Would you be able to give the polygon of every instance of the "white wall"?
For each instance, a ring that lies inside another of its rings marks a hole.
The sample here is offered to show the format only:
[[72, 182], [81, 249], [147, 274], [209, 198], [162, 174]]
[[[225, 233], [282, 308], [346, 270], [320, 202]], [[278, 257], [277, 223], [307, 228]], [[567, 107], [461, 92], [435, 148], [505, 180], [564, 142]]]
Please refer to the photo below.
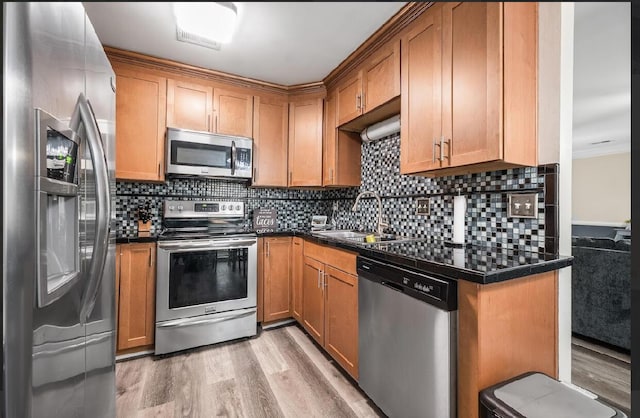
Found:
[[572, 177], [572, 218], [574, 223], [602, 225], [622, 225], [624, 221], [631, 218], [631, 153], [623, 153], [573, 160]]
[[[571, 218], [572, 210], [571, 191], [573, 87], [573, 39], [574, 3], [540, 3], [539, 5], [539, 30], [538, 118], [539, 164], [559, 163], [559, 233], [559, 251], [561, 255], [571, 255]], [[564, 268], [559, 271], [558, 298], [558, 357], [559, 379], [566, 382], [571, 382], [571, 268]]]

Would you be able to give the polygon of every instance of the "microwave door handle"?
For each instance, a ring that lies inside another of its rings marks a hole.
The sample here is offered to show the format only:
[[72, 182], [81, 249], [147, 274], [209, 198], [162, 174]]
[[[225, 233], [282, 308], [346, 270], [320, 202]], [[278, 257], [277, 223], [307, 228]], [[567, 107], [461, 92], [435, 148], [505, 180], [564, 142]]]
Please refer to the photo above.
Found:
[[237, 155], [237, 151], [235, 141], [232, 141], [232, 143], [231, 148], [232, 146], [231, 155], [231, 174], [232, 176], [235, 175], [236, 163]]
[[96, 179], [96, 226], [93, 250], [88, 272], [88, 282], [82, 297], [80, 316], [80, 322], [85, 323], [94, 308], [97, 295], [102, 279], [104, 267], [107, 258], [110, 223], [110, 209], [111, 205], [110, 198], [108, 167], [98, 126], [92, 109], [84, 94], [80, 93], [69, 125], [75, 132], [79, 132], [80, 125], [84, 125], [84, 130], [89, 148]]

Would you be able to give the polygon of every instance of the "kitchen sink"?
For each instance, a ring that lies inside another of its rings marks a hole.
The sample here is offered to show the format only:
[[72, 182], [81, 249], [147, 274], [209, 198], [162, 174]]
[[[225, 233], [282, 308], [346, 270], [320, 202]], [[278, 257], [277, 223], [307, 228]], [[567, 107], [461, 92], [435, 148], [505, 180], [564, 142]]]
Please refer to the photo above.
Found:
[[[417, 238], [403, 237], [392, 234], [385, 234], [381, 235], [373, 232], [362, 232], [350, 230], [331, 230], [329, 231], [317, 231], [311, 232], [311, 234], [320, 237], [328, 238], [336, 240], [357, 243], [363, 245], [373, 245], [385, 243], [413, 241], [418, 240]], [[367, 242], [366, 237], [373, 234], [375, 241], [371, 242]]]

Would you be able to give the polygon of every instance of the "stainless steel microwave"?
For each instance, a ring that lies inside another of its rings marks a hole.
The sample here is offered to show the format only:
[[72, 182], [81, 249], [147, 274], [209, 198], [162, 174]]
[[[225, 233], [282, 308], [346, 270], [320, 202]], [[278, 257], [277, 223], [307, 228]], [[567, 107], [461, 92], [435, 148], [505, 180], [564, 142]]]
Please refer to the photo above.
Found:
[[195, 131], [168, 127], [167, 132], [166, 157], [166, 175], [190, 175], [212, 177], [252, 178], [253, 140], [250, 138], [216, 134], [208, 132]]

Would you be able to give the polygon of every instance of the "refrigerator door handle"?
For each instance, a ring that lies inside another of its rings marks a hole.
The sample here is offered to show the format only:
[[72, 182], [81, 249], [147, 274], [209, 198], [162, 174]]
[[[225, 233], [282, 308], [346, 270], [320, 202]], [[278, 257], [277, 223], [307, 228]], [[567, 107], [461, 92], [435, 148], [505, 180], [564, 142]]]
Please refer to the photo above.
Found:
[[80, 124], [84, 126], [96, 179], [96, 224], [95, 239], [88, 274], [88, 283], [83, 294], [80, 313], [80, 322], [85, 323], [93, 310], [102, 279], [104, 266], [107, 258], [110, 223], [110, 211], [111, 207], [109, 185], [108, 167], [102, 142], [96, 119], [90, 104], [82, 92], [80, 93], [69, 125], [75, 132], [79, 132]]

